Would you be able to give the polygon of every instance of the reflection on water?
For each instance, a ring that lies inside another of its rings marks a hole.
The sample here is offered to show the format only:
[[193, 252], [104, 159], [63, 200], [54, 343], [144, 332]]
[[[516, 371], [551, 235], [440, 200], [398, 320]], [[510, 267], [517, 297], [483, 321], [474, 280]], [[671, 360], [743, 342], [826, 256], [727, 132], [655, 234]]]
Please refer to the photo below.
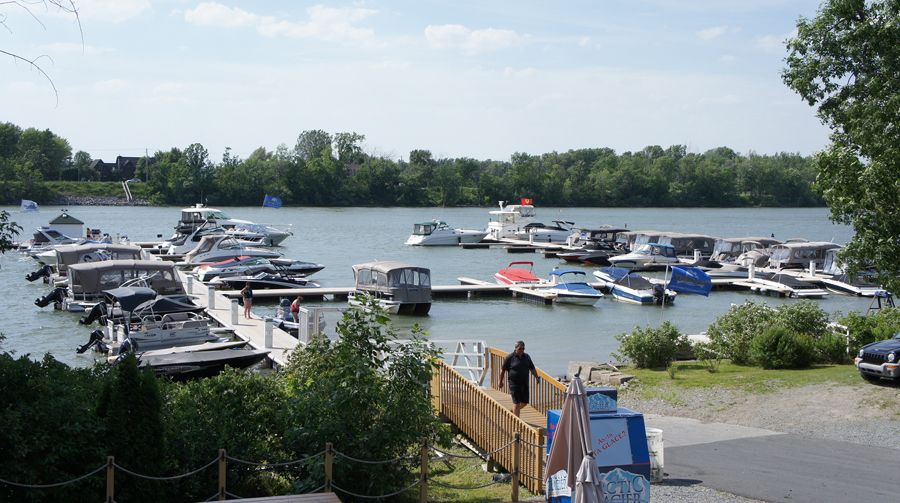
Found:
[[[487, 344], [510, 352], [516, 340], [525, 340], [536, 365], [553, 374], [565, 373], [569, 360], [609, 362], [618, 345], [613, 335], [669, 320], [685, 333], [700, 333], [733, 304], [749, 300], [775, 305], [796, 300], [764, 297], [746, 292], [713, 292], [708, 298], [680, 293], [673, 307], [639, 306], [618, 302], [609, 297], [592, 307], [564, 305], [545, 306], [513, 298], [437, 299], [428, 317], [393, 316], [395, 330], [402, 336], [416, 323], [433, 339], [485, 340]], [[404, 245], [414, 223], [438, 218], [457, 228], [486, 228], [491, 208], [225, 208], [230, 216], [268, 224], [293, 224], [293, 235], [278, 249], [288, 258], [319, 262], [327, 267], [312, 277], [324, 286], [352, 286], [351, 265], [376, 260], [395, 260], [431, 268], [434, 285], [458, 284], [459, 276], [491, 281], [495, 272], [512, 261], [532, 260], [536, 276], [546, 277], [554, 266], [572, 266], [558, 259], [547, 259], [539, 254], [511, 255], [501, 248], [464, 250], [453, 247], [410, 247]], [[701, 233], [719, 237], [772, 236], [782, 240], [795, 237], [844, 243], [852, 236], [852, 229], [830, 223], [827, 209], [617, 209], [593, 208], [556, 210], [537, 207], [537, 217], [547, 222], [561, 218], [589, 228], [607, 224], [635, 229]], [[2, 349], [38, 358], [46, 352], [71, 365], [88, 365], [93, 359], [88, 355], [75, 355], [74, 349], [87, 341], [91, 329], [75, 323], [80, 315], [36, 308], [32, 301], [50, 291], [46, 284], [25, 282], [24, 275], [39, 268], [35, 261], [14, 251], [0, 257], [0, 292], [8, 305], [0, 316], [0, 331], [8, 338], [2, 342]], [[68, 208], [72, 215], [105, 232], [129, 236], [134, 241], [147, 241], [170, 236], [180, 215], [180, 207], [75, 207]], [[35, 227], [47, 224], [61, 208], [44, 206], [40, 212], [20, 214], [17, 206], [5, 208], [24, 229], [21, 239], [27, 239]], [[820, 301], [827, 312], [865, 311], [870, 300], [834, 295]], [[258, 314], [275, 314], [276, 304], [255, 306]], [[333, 329], [335, 318], [329, 314], [328, 325]]]

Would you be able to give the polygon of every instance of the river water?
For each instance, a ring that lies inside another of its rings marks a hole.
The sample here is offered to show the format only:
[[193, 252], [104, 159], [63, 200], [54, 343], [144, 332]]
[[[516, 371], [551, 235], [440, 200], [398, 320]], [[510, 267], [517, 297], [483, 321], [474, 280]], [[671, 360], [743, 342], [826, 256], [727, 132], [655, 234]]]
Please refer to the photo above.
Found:
[[[591, 308], [561, 305], [544, 306], [513, 298], [436, 299], [428, 316], [392, 316], [395, 331], [402, 336], [416, 323], [434, 340], [483, 340], [490, 346], [511, 351], [516, 340], [524, 340], [536, 365], [553, 375], [565, 374], [569, 360], [611, 362], [618, 345], [614, 335], [668, 320], [688, 335], [703, 332], [718, 316], [748, 299], [775, 305], [796, 300], [764, 297], [745, 291], [712, 292], [709, 297], [680, 294], [674, 305], [664, 308], [625, 304], [607, 297]], [[454, 247], [411, 247], [403, 245], [416, 223], [438, 218], [458, 228], [486, 228], [492, 208], [263, 208], [237, 207], [223, 209], [231, 217], [278, 225], [291, 224], [294, 233], [278, 249], [287, 258], [323, 263], [327, 267], [310, 278], [324, 286], [349, 287], [354, 283], [350, 265], [378, 260], [395, 260], [431, 268], [433, 285], [454, 285], [461, 276], [493, 281], [493, 274], [512, 261], [533, 260], [535, 275], [546, 278], [553, 267], [566, 264], [563, 260], [543, 258], [541, 254], [510, 254], [501, 248], [465, 250]], [[772, 208], [734, 209], [585, 208], [560, 210], [540, 207], [535, 211], [542, 222], [563, 218], [583, 227], [626, 226], [630, 229], [698, 233], [721, 237], [770, 236], [846, 243], [852, 236], [852, 228], [831, 224], [826, 208], [776, 209]], [[61, 361], [76, 367], [92, 364], [91, 355], [75, 355], [74, 349], [87, 341], [91, 329], [75, 323], [80, 315], [38, 308], [32, 302], [50, 291], [43, 282], [28, 283], [23, 277], [40, 266], [29, 256], [12, 251], [0, 256], [0, 290], [7, 307], [0, 312], [0, 332], [7, 338], [0, 343], [3, 350], [38, 359], [48, 352]], [[126, 235], [133, 241], [150, 241], [170, 236], [180, 215], [180, 207], [107, 207], [73, 206], [68, 213], [105, 233]], [[20, 213], [18, 207], [2, 207], [24, 228], [19, 240], [28, 240], [34, 229], [56, 217], [63, 207], [42, 207], [40, 212]], [[866, 311], [871, 300], [833, 294], [819, 301], [826, 312]], [[273, 305], [261, 305], [253, 310], [261, 315], [275, 313]], [[329, 315], [328, 324], [333, 328], [336, 315]], [[342, 305], [326, 301], [324, 305]]]

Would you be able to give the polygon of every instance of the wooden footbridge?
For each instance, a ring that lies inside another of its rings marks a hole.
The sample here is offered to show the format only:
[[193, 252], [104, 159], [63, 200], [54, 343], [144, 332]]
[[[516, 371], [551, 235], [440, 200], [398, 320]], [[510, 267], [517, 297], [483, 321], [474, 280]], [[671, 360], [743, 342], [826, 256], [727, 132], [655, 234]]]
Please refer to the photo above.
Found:
[[[547, 410], [562, 409], [566, 388], [554, 378], [539, 369], [540, 381], [529, 374], [529, 405], [522, 409], [518, 418], [514, 415], [512, 402], [508, 393], [500, 389], [499, 375], [503, 360], [509, 354], [489, 347], [485, 355], [488, 370], [490, 374], [490, 387], [483, 387], [480, 382], [467, 379], [450, 364], [442, 360], [431, 382], [431, 392], [436, 410], [450, 421], [482, 449], [490, 454], [488, 461], [498, 463], [509, 471], [520, 470], [519, 481], [534, 493], [543, 492], [544, 466], [546, 451]], [[512, 446], [503, 448], [515, 440], [517, 433], [522, 441], [518, 450]]]

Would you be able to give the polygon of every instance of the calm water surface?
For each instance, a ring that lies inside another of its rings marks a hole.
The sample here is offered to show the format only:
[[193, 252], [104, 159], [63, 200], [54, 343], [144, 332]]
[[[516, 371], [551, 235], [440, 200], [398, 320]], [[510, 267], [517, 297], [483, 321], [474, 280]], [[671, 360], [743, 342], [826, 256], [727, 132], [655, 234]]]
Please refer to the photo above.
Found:
[[[700, 333], [733, 304], [749, 299], [774, 305], [795, 300], [770, 298], [746, 292], [714, 292], [708, 297], [679, 294], [675, 305], [665, 308], [624, 304], [607, 297], [592, 308], [560, 305], [542, 306], [514, 298], [436, 300], [428, 317], [393, 316], [395, 330], [402, 336], [416, 323], [433, 339], [484, 340], [488, 345], [509, 351], [516, 340], [523, 339], [536, 364], [553, 375], [565, 373], [569, 360], [609, 362], [618, 345], [613, 335], [669, 320], [685, 333]], [[460, 228], [486, 228], [491, 208], [237, 208], [224, 208], [231, 217], [278, 225], [292, 224], [294, 234], [278, 250], [288, 258], [319, 262], [327, 267], [311, 278], [324, 286], [353, 286], [351, 265], [376, 260], [396, 260], [431, 268], [434, 285], [454, 285], [461, 276], [493, 281], [493, 274], [513, 260], [535, 261], [535, 275], [546, 278], [553, 267], [567, 264], [560, 259], [546, 259], [540, 254], [510, 254], [501, 249], [462, 250], [455, 247], [409, 247], [404, 245], [414, 223], [438, 218]], [[537, 217], [546, 222], [561, 218], [588, 228], [605, 224], [633, 229], [699, 233], [720, 237], [773, 236], [779, 239], [799, 238], [844, 243], [852, 237], [852, 229], [830, 223], [827, 209], [613, 209], [597, 208], [563, 209], [537, 208]], [[48, 352], [61, 361], [78, 366], [90, 365], [92, 356], [74, 354], [74, 348], [86, 342], [91, 329], [76, 324], [79, 315], [38, 308], [32, 302], [50, 290], [43, 282], [28, 283], [23, 277], [39, 267], [33, 259], [16, 251], [0, 256], [0, 290], [7, 305], [0, 315], [0, 330], [7, 340], [0, 342], [4, 350], [39, 358]], [[180, 215], [180, 207], [105, 207], [73, 206], [69, 212], [90, 226], [112, 234], [127, 235], [132, 241], [156, 241], [159, 234], [169, 238]], [[4, 207], [24, 229], [20, 239], [29, 239], [34, 229], [58, 215], [62, 207], [42, 207], [40, 212], [20, 214], [18, 207]], [[866, 311], [870, 299], [833, 295], [819, 301], [827, 312]], [[263, 305], [253, 310], [262, 315], [274, 313], [275, 307]], [[332, 328], [336, 319], [331, 317], [328, 324]]]

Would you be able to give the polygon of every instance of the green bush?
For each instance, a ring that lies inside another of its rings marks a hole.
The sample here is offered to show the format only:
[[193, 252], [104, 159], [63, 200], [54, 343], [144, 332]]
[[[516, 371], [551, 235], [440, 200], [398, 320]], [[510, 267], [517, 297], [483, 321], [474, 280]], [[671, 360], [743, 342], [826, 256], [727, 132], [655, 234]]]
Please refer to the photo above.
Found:
[[694, 344], [693, 350], [696, 360], [702, 363], [709, 373], [717, 373], [723, 359], [721, 353], [717, 352], [711, 343], [697, 342], [699, 343]]
[[733, 305], [728, 312], [717, 318], [709, 327], [707, 334], [711, 341], [712, 348], [726, 358], [730, 358], [733, 363], [740, 365], [750, 364], [752, 360], [749, 349], [752, 340], [766, 328], [771, 325], [776, 312], [765, 304], [758, 304], [748, 299], [743, 305]]
[[810, 336], [803, 334], [796, 334], [781, 326], [774, 325], [768, 328], [751, 340], [749, 351], [753, 362], [765, 369], [803, 368], [808, 366], [814, 361], [814, 342]]
[[873, 315], [863, 315], [858, 312], [852, 312], [845, 316], [838, 318], [838, 324], [848, 327], [850, 333], [848, 344], [849, 354], [856, 355], [861, 347], [867, 344], [890, 338], [900, 330], [900, 309], [891, 308], [880, 311]]
[[688, 343], [687, 337], [679, 332], [675, 326], [671, 325], [669, 321], [665, 321], [658, 328], [647, 326], [644, 330], [637, 326], [631, 334], [624, 333], [614, 336], [620, 343], [618, 350], [620, 354], [612, 354], [615, 358], [628, 360], [639, 368], [649, 368], [666, 367], [675, 359], [675, 355], [680, 348]]
[[840, 364], [844, 362], [847, 356], [847, 342], [845, 337], [841, 334], [832, 332], [828, 332], [814, 341], [814, 345], [817, 356], [822, 363], [835, 364]]
[[818, 340], [828, 332], [829, 314], [821, 308], [820, 304], [809, 299], [802, 299], [796, 302], [783, 304], [777, 307], [772, 318], [773, 323], [784, 327], [796, 334], [804, 334]]

